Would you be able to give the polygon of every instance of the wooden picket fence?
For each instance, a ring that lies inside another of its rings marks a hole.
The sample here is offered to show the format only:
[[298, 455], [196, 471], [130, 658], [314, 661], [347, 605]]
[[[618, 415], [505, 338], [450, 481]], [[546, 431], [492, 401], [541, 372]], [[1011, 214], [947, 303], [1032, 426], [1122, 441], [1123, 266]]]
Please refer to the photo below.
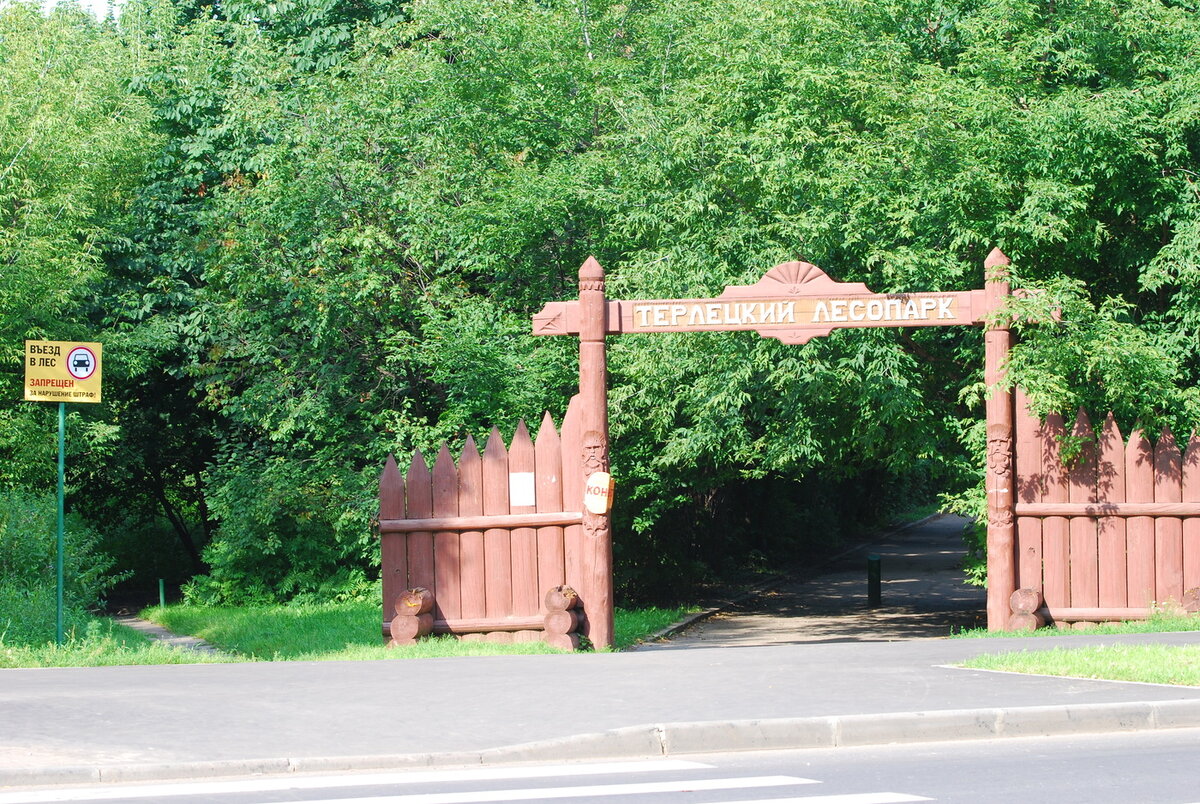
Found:
[[431, 469], [420, 452], [415, 452], [404, 477], [390, 455], [381, 477], [379, 528], [382, 542], [383, 634], [394, 644], [402, 644], [432, 632], [493, 641], [525, 641], [542, 639], [563, 647], [577, 648], [581, 615], [574, 610], [576, 595], [567, 582], [577, 575], [582, 516], [578, 510], [564, 510], [563, 500], [582, 500], [579, 419], [574, 401], [564, 420], [561, 436], [549, 414], [545, 415], [535, 441], [521, 420], [508, 447], [497, 429], [491, 431], [481, 455], [473, 439], [468, 438], [456, 462], [447, 444], [442, 445]]
[[1110, 413], [1097, 436], [1086, 413], [1080, 410], [1069, 434], [1084, 446], [1076, 460], [1064, 464], [1062, 442], [1068, 431], [1062, 415], [1050, 415], [1043, 423], [1029, 413], [1023, 399], [1018, 398], [1016, 417], [1016, 544], [1017, 592], [1012, 596], [1013, 627], [1033, 627], [1043, 622], [1062, 624], [1145, 618], [1156, 609], [1197, 610], [1200, 606], [1200, 437], [1194, 434], [1182, 452], [1170, 430], [1164, 430], [1153, 446], [1143, 431], [1135, 430], [1126, 441]]

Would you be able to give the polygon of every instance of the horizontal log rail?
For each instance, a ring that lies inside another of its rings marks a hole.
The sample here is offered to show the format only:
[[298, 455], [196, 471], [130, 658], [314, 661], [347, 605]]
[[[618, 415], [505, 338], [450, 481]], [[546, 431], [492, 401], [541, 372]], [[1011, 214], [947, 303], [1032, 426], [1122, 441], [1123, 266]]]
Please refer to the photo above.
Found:
[[442, 517], [411, 519], [380, 519], [379, 524], [380, 533], [392, 533], [446, 531], [469, 531], [499, 528], [512, 528], [581, 525], [583, 517], [581, 512], [554, 512], [552, 513], [539, 513]]
[[[458, 619], [451, 620], [437, 619], [433, 620], [433, 632], [443, 634], [460, 634], [483, 633], [498, 631], [542, 631], [546, 622], [542, 615], [537, 616], [490, 618]], [[391, 622], [386, 620], [383, 624], [383, 634], [390, 637]]]
[[1144, 608], [1102, 607], [1056, 607], [1052, 609], [1043, 605], [1036, 613], [1048, 620], [1071, 622], [1085, 621], [1092, 622], [1102, 622], [1132, 620], [1143, 620], [1148, 619], [1156, 609]]
[[1083, 503], [1052, 502], [1046, 503], [1019, 503], [1015, 505], [1015, 516], [1038, 517], [1055, 516], [1080, 517], [1195, 516], [1200, 516], [1200, 502], [1105, 502]]

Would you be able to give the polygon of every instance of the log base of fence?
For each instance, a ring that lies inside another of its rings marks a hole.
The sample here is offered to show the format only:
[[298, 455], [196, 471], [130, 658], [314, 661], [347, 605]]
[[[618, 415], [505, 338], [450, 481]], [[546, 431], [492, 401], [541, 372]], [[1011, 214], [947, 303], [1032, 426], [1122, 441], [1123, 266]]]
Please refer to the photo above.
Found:
[[395, 604], [396, 617], [384, 625], [384, 636], [389, 638], [389, 646], [408, 645], [429, 634], [451, 634], [463, 640], [482, 640], [507, 643], [543, 640], [553, 646], [569, 650], [578, 650], [580, 643], [580, 630], [584, 620], [578, 596], [570, 586], [557, 586], [548, 591], [545, 598], [546, 611], [545, 615], [443, 619], [434, 619], [434, 595], [426, 588], [409, 589], [398, 597]]
[[1008, 623], [1009, 630], [1020, 631], [1032, 631], [1042, 627], [1047, 623], [1040, 611], [1043, 601], [1041, 591], [1030, 588], [1020, 588], [1013, 592], [1010, 598], [1010, 606], [1012, 613]]
[[434, 603], [433, 594], [426, 588], [418, 587], [407, 590], [397, 597], [394, 607], [396, 615], [391, 621], [388, 631], [390, 647], [412, 644], [418, 639], [433, 632], [434, 622], [432, 611]]
[[391, 621], [390, 633], [391, 639], [388, 646], [395, 646], [413, 644], [421, 637], [431, 634], [433, 629], [433, 617], [430, 613], [412, 616], [403, 616], [399, 615]]
[[1200, 587], [1189, 589], [1183, 594], [1182, 607], [1184, 611], [1190, 614], [1200, 613]]
[[1095, 627], [1097, 623], [1148, 619], [1156, 613], [1164, 613], [1178, 616], [1200, 614], [1200, 587], [1187, 590], [1181, 601], [1168, 600], [1153, 607], [1047, 607], [1040, 590], [1025, 588], [1016, 590], [1010, 598], [1011, 615], [1009, 621], [1009, 630], [1034, 630], [1051, 623], [1058, 628], [1084, 630]]
[[544, 601], [547, 611], [543, 619], [544, 641], [551, 646], [571, 651], [578, 650], [580, 643], [579, 629], [582, 623], [582, 614], [578, 609], [579, 599], [577, 594], [570, 586], [557, 586], [547, 592]]
[[1048, 622], [1060, 628], [1085, 628], [1098, 623], [1148, 619], [1158, 611], [1179, 611], [1170, 607], [1148, 608], [1110, 607], [1059, 607], [1051, 608], [1044, 606], [1036, 612]]
[[1038, 613], [1021, 612], [1011, 614], [1009, 622], [1009, 630], [1014, 631], [1034, 631], [1045, 626], [1046, 622], [1043, 616]]

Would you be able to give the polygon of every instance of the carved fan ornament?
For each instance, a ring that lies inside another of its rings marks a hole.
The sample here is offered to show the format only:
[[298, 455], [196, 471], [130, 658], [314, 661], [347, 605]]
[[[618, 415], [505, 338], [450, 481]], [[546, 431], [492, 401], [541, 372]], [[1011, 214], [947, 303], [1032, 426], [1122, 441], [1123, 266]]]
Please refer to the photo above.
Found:
[[871, 293], [863, 283], [842, 283], [831, 278], [819, 267], [808, 262], [794, 261], [779, 264], [770, 269], [755, 285], [742, 287], [752, 287], [758, 292], [766, 294], [779, 292], [781, 284], [783, 291], [790, 295], [801, 295], [836, 292], [847, 293]]
[[801, 286], [812, 281], [829, 280], [827, 274], [816, 265], [805, 262], [790, 262], [777, 265], [768, 271], [764, 278], [770, 279], [776, 282], [796, 286]]

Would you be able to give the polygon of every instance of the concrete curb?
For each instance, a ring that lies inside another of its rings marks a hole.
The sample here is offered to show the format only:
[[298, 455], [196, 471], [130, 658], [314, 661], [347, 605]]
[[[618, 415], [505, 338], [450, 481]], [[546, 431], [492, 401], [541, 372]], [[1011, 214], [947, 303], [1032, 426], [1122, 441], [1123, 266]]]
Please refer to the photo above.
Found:
[[1123, 732], [1200, 727], [1200, 699], [1012, 708], [993, 708], [715, 722], [649, 724], [478, 751], [304, 758], [272, 758], [0, 770], [0, 787], [202, 779], [226, 776], [475, 766], [494, 764], [642, 758], [736, 751], [813, 749], [911, 743]]
[[1200, 700], [1188, 700], [1011, 708], [997, 708], [717, 722], [654, 724], [490, 750], [481, 753], [485, 762], [515, 762], [544, 760], [552, 758], [573, 760], [743, 751], [848, 747], [892, 744], [1116, 732], [1200, 727]]

